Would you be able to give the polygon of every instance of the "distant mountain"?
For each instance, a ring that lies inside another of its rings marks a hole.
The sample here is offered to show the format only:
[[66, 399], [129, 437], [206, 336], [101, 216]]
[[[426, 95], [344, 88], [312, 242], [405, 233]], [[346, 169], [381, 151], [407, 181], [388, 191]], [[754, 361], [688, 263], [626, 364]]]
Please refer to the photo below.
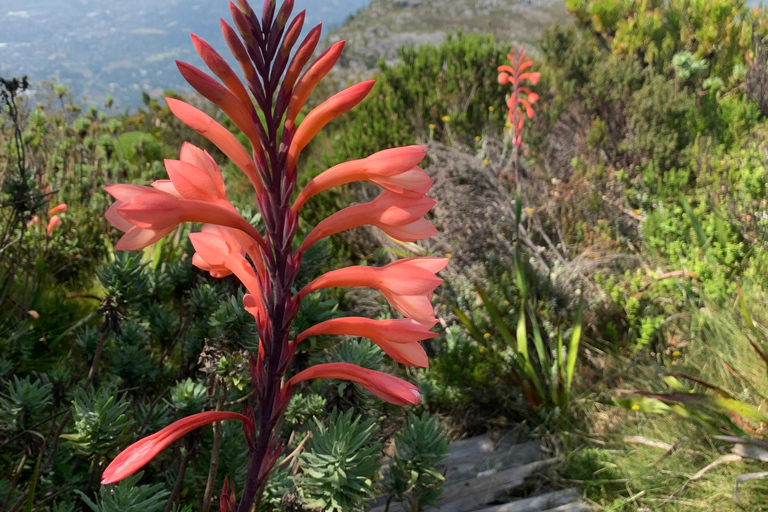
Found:
[[342, 62], [350, 71], [360, 73], [376, 64], [380, 57], [390, 61], [396, 58], [398, 49], [404, 45], [437, 44], [444, 40], [448, 31], [456, 31], [493, 33], [497, 41], [519, 44], [532, 48], [542, 31], [555, 23], [570, 24], [573, 20], [566, 10], [564, 0], [372, 0], [368, 6], [360, 11], [339, 28], [332, 32], [331, 40], [347, 40]]

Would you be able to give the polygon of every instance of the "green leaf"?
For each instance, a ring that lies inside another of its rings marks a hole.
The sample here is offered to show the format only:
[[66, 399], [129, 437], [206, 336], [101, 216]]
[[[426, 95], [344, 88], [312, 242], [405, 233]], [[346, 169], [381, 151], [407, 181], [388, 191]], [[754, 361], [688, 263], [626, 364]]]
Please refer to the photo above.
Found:
[[680, 200], [683, 207], [691, 223], [697, 238], [697, 242], [702, 249], [705, 249], [707, 244], [707, 239], [705, 235], [700, 222], [692, 208], [685, 198], [681, 198]]
[[582, 324], [583, 299], [580, 299], [579, 307], [578, 307], [569, 345], [568, 349], [566, 375], [566, 401], [568, 400], [570, 393], [580, 340]]
[[498, 310], [491, 300], [487, 293], [477, 283], [475, 287], [490, 316], [492, 321], [506, 343], [511, 347], [515, 347], [515, 339], [510, 330], [502, 318]]

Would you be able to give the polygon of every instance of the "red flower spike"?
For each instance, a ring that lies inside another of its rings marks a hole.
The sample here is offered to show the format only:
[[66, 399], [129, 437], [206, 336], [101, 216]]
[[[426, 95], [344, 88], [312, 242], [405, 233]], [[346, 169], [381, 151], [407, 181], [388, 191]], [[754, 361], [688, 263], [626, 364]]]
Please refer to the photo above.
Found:
[[[312, 242], [330, 234], [364, 224], [377, 226], [396, 239], [414, 241], [434, 234], [434, 227], [423, 217], [435, 202], [425, 195], [433, 182], [418, 165], [424, 157], [424, 147], [394, 148], [329, 169], [308, 184], [291, 207], [296, 185], [296, 161], [307, 144], [328, 122], [358, 104], [373, 87], [372, 81], [350, 87], [318, 105], [296, 126], [296, 116], [319, 81], [326, 76], [339, 57], [344, 42], [333, 45], [305, 69], [319, 42], [321, 26], [311, 29], [298, 48], [293, 49], [304, 26], [304, 11], [290, 20], [294, 1], [265, 0], [260, 20], [246, 0], [229, 3], [234, 25], [221, 21], [222, 35], [242, 70], [241, 77], [208, 43], [193, 35], [194, 46], [213, 76], [182, 62], [177, 63], [182, 74], [196, 90], [219, 107], [250, 140], [253, 148], [244, 148], [235, 136], [208, 115], [182, 102], [167, 98], [169, 108], [180, 120], [211, 141], [246, 174], [256, 190], [255, 201], [265, 228], [264, 236], [244, 219], [228, 201], [221, 171], [209, 154], [187, 143], [182, 147], [179, 159], [165, 161], [169, 179], [155, 181], [151, 187], [117, 185], [106, 188], [116, 199], [105, 215], [114, 226], [126, 232], [115, 248], [139, 249], [168, 234], [179, 222], [201, 222], [203, 231], [189, 235], [195, 250], [192, 263], [218, 277], [234, 274], [247, 290], [242, 307], [254, 317], [260, 346], [251, 359], [252, 392], [244, 405], [244, 415], [227, 416], [242, 418], [250, 461], [240, 504], [234, 507], [234, 487], [228, 478], [220, 502], [222, 512], [249, 510], [258, 499], [282, 449], [275, 430], [291, 397], [291, 385], [310, 378], [344, 378], [357, 382], [378, 396], [394, 404], [417, 403], [420, 397], [415, 386], [392, 376], [343, 363], [319, 365], [304, 371], [284, 383], [300, 340], [311, 335], [344, 334], [369, 337], [397, 361], [411, 366], [427, 366], [428, 360], [420, 341], [436, 336], [430, 330], [437, 321], [431, 301], [435, 287], [443, 281], [435, 275], [449, 260], [442, 258], [409, 258], [378, 268], [358, 267], [336, 270], [318, 278], [294, 295], [302, 253]], [[377, 288], [404, 318], [376, 321], [363, 318], [335, 319], [308, 329], [292, 341], [289, 335], [303, 295], [330, 286], [367, 286]], [[299, 250], [293, 251], [301, 206], [315, 194], [354, 181], [369, 181], [385, 189], [375, 200], [339, 211], [317, 225]], [[128, 448], [108, 467], [104, 482], [111, 482], [136, 470], [162, 448], [192, 428], [223, 417], [205, 414], [189, 417]], [[537, 75], [507, 75], [506, 82], [537, 81]], [[538, 99], [532, 92], [527, 95], [529, 106]], [[523, 108], [516, 95], [511, 105], [517, 109]], [[262, 407], [257, 419], [253, 409], [257, 402]], [[525, 115], [512, 116], [518, 127]], [[509, 69], [522, 66], [521, 59]]]
[[245, 173], [259, 194], [263, 188], [255, 163], [234, 135], [206, 114], [194, 107], [184, 102], [171, 98], [166, 98], [166, 102], [174, 115], [192, 129], [210, 141], [216, 146], [239, 168]]
[[[289, 150], [287, 167], [289, 170], [293, 169], [300, 153], [315, 135], [330, 121], [349, 110], [361, 102], [373, 88], [375, 81], [371, 80], [354, 85], [336, 94], [311, 111], [300, 124], [294, 136]], [[289, 108], [288, 116], [292, 115]]]
[[288, 381], [287, 385], [291, 386], [303, 381], [317, 378], [349, 380], [359, 384], [365, 389], [383, 400], [396, 405], [404, 405], [420, 403], [421, 397], [418, 388], [412, 384], [386, 373], [371, 370], [347, 363], [328, 363], [315, 365], [297, 374]]
[[[508, 119], [514, 129], [512, 140], [514, 145], [519, 148], [522, 144], [521, 132], [523, 127], [525, 115], [531, 120], [535, 114], [532, 106], [540, 97], [520, 84], [527, 79], [532, 85], [536, 85], [541, 77], [539, 72], [521, 72], [534, 64], [531, 60], [526, 61], [526, 51], [521, 47], [517, 52], [516, 58], [511, 53], [507, 55], [511, 65], [500, 65], [496, 68], [499, 72], [498, 79], [500, 84], [510, 83], [513, 89], [511, 95], [507, 101], [507, 105], [510, 109]], [[523, 114], [519, 107], [525, 110]]]
[[[424, 215], [436, 204], [434, 200], [425, 195], [405, 196], [388, 191], [384, 191], [375, 199], [368, 203], [348, 207], [331, 215], [319, 223], [307, 237], [298, 249], [299, 254], [303, 252], [317, 241], [342, 231], [365, 225], [374, 225], [392, 237], [407, 242], [412, 242], [430, 237], [436, 234], [434, 227], [427, 221], [414, 225]], [[404, 231], [396, 228], [406, 226], [410, 227]]]
[[385, 320], [375, 320], [359, 317], [346, 317], [328, 320], [314, 326], [301, 333], [297, 338], [295, 343], [299, 343], [310, 336], [327, 335], [348, 335], [368, 338], [378, 345], [384, 352], [400, 363], [416, 367], [428, 367], [428, 358], [419, 342], [423, 340], [435, 338], [438, 334], [430, 331], [429, 328], [411, 319], [404, 318]]
[[222, 411], [210, 411], [192, 415], [175, 422], [156, 433], [134, 443], [121, 452], [109, 465], [103, 472], [101, 484], [105, 485], [113, 483], [123, 479], [139, 470], [156, 456], [159, 452], [184, 435], [195, 429], [213, 422], [231, 419], [238, 419], [246, 423], [249, 421], [247, 417], [238, 413]]
[[315, 60], [297, 82], [290, 100], [286, 116], [286, 120], [295, 121], [298, 113], [304, 105], [311, 92], [317, 84], [330, 70], [335, 64], [340, 56], [344, 46], [344, 41], [339, 41], [329, 48]]

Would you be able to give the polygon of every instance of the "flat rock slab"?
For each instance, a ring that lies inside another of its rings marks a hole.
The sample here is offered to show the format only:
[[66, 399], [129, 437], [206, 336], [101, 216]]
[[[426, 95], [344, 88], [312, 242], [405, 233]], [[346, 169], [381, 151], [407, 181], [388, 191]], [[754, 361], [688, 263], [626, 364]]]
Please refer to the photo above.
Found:
[[580, 497], [578, 491], [574, 489], [564, 489], [543, 494], [529, 498], [519, 500], [504, 504], [478, 509], [477, 512], [566, 512], [589, 511], [588, 507], [581, 508]]
[[[563, 459], [559, 457], [546, 457], [539, 440], [520, 443], [516, 443], [514, 437], [505, 435], [483, 435], [451, 443], [449, 455], [441, 469], [446, 478], [438, 510], [444, 512], [583, 512], [591, 510], [581, 500], [577, 490], [569, 489], [546, 492], [538, 495], [501, 504], [498, 503], [509, 499], [509, 493], [524, 486], [529, 487], [526, 482], [547, 471]], [[399, 503], [391, 503], [387, 512], [406, 512]], [[381, 502], [372, 512], [385, 512], [386, 504]]]

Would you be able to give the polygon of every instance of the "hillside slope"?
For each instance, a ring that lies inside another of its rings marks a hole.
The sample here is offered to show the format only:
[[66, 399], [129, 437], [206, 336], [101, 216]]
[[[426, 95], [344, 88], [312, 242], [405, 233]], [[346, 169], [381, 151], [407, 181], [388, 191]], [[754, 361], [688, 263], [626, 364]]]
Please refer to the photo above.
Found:
[[342, 64], [351, 70], [361, 72], [374, 66], [381, 57], [391, 62], [396, 59], [398, 49], [404, 45], [437, 44], [444, 40], [448, 31], [481, 32], [492, 32], [497, 40], [532, 47], [543, 30], [556, 23], [568, 24], [572, 22], [562, 0], [372, 0], [370, 4], [351, 17], [339, 28], [330, 33], [330, 41], [347, 40]]

